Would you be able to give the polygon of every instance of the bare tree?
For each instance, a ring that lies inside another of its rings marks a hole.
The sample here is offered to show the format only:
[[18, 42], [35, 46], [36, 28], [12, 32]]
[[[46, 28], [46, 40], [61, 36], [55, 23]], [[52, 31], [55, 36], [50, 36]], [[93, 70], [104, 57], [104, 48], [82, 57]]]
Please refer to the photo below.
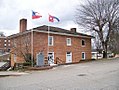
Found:
[[113, 53], [117, 54], [118, 53], [119, 55], [119, 31], [118, 30], [114, 30], [111, 34], [111, 39], [109, 41], [109, 48], [108, 46], [109, 50], [111, 50]]
[[93, 40], [93, 47], [91, 48], [98, 50], [96, 51], [101, 52], [102, 48], [101, 41], [100, 41], [98, 36], [97, 33], [93, 33], [93, 35], [95, 38]]
[[28, 35], [22, 35], [11, 40], [14, 40], [12, 41], [13, 43], [12, 48], [12, 52], [10, 52], [18, 56], [19, 57], [23, 58], [26, 62], [30, 62], [31, 60], [31, 42], [30, 35], [26, 34]]
[[88, 3], [84, 5], [81, 5], [81, 7], [77, 8], [76, 17], [76, 22], [81, 26], [85, 27], [87, 29], [85, 30], [90, 30], [92, 32], [96, 32], [99, 38], [99, 39], [101, 42], [102, 47], [104, 51], [103, 56], [105, 59], [107, 56], [107, 48], [109, 41], [111, 38], [111, 34], [112, 32], [116, 27], [118, 23], [119, 15], [119, 0], [94, 0], [92, 1], [88, 1]]

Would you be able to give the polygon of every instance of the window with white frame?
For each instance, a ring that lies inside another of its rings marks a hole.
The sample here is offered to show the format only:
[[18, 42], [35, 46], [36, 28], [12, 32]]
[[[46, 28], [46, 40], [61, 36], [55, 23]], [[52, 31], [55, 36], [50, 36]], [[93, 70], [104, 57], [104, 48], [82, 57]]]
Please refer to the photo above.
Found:
[[83, 47], [84, 45], [85, 47], [85, 40], [83, 38], [81, 42]]
[[8, 46], [6, 45], [8, 44], [4, 44], [4, 47]]
[[53, 36], [48, 36], [48, 46], [53, 46]]
[[10, 40], [7, 41], [10, 42]]
[[67, 46], [71, 46], [71, 38], [67, 38], [66, 42], [67, 40]]
[[10, 44], [7, 45], [10, 46]]
[[85, 52], [82, 52], [82, 58], [84, 61], [85, 57]]
[[7, 42], [7, 40], [4, 40], [4, 42]]

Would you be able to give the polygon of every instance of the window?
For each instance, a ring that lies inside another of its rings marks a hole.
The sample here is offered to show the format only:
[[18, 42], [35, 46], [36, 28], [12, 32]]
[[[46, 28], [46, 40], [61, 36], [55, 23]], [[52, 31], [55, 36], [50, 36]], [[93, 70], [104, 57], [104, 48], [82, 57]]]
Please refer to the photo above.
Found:
[[6, 47], [6, 44], [4, 44], [4, 47]]
[[67, 38], [67, 46], [71, 46], [71, 38]]
[[10, 49], [6, 50], [9, 52], [10, 52]]
[[82, 46], [85, 46], [85, 40], [82, 40]]
[[4, 42], [7, 42], [7, 40], [4, 40]]
[[53, 46], [53, 36], [49, 36], [48, 39], [48, 46]]
[[10, 40], [7, 41], [10, 42]]
[[10, 46], [10, 44], [7, 45]]
[[82, 52], [82, 58], [84, 61], [85, 57], [85, 52]]

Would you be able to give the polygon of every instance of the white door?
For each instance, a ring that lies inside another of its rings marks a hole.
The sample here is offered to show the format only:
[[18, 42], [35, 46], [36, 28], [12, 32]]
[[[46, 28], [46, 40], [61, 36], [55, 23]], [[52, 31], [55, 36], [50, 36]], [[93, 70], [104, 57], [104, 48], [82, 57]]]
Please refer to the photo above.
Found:
[[54, 64], [54, 52], [49, 52], [48, 55], [48, 64]]
[[72, 53], [71, 52], [67, 52], [66, 55], [66, 63], [71, 63], [72, 61]]

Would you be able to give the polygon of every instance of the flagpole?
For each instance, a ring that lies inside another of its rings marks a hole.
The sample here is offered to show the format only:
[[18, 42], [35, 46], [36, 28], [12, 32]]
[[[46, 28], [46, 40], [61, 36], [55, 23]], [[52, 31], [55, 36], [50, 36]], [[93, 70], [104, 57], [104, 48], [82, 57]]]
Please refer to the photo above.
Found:
[[[50, 61], [49, 60], [49, 35], [50, 27], [48, 22], [48, 47], [47, 51], [48, 63], [48, 65]], [[49, 14], [48, 14], [49, 16], [51, 15]], [[49, 19], [50, 21], [50, 16]]]
[[[49, 17], [49, 22], [54, 22], [54, 18], [55, 19], [59, 22], [60, 20], [56, 17], [49, 14], [48, 13]], [[48, 26], [48, 48], [47, 53], [48, 51], [48, 57], [49, 55], [49, 36], [50, 26]], [[48, 61], [49, 61], [49, 60], [48, 59]]]
[[[48, 44], [47, 51], [47, 55], [48, 65], [49, 63], [49, 29], [50, 31], [49, 22], [48, 25]], [[48, 13], [48, 15], [49, 15], [49, 14]]]
[[[34, 38], [33, 34], [33, 30], [32, 28], [31, 30], [31, 56], [32, 54], [31, 61], [32, 68], [34, 65], [34, 59], [33, 61], [34, 57], [34, 48], [32, 47], [34, 47], [33, 43], [34, 45], [33, 40], [34, 39], [33, 36]], [[32, 19], [37, 19], [42, 17], [43, 16], [39, 14], [39, 13], [32, 10]], [[32, 27], [33, 29], [33, 21], [32, 23]], [[38, 14], [40, 15], [37, 15]]]
[[[47, 58], [50, 59], [48, 58], [49, 56], [49, 36], [50, 26], [48, 24], [48, 45], [47, 49], [48, 47], [47, 52]], [[48, 61], [49, 64], [49, 60]]]
[[31, 64], [33, 68], [33, 53], [34, 55], [33, 50], [33, 28], [31, 31]]
[[[33, 30], [32, 28], [31, 31], [31, 66], [33, 67], [34, 66], [33, 63], [34, 63], [33, 58], [34, 55], [33, 48], [34, 50], [33, 45]], [[35, 13], [32, 9], [32, 18], [33, 20], [34, 13]], [[33, 29], [33, 24], [32, 20], [31, 19], [31, 25]]]

